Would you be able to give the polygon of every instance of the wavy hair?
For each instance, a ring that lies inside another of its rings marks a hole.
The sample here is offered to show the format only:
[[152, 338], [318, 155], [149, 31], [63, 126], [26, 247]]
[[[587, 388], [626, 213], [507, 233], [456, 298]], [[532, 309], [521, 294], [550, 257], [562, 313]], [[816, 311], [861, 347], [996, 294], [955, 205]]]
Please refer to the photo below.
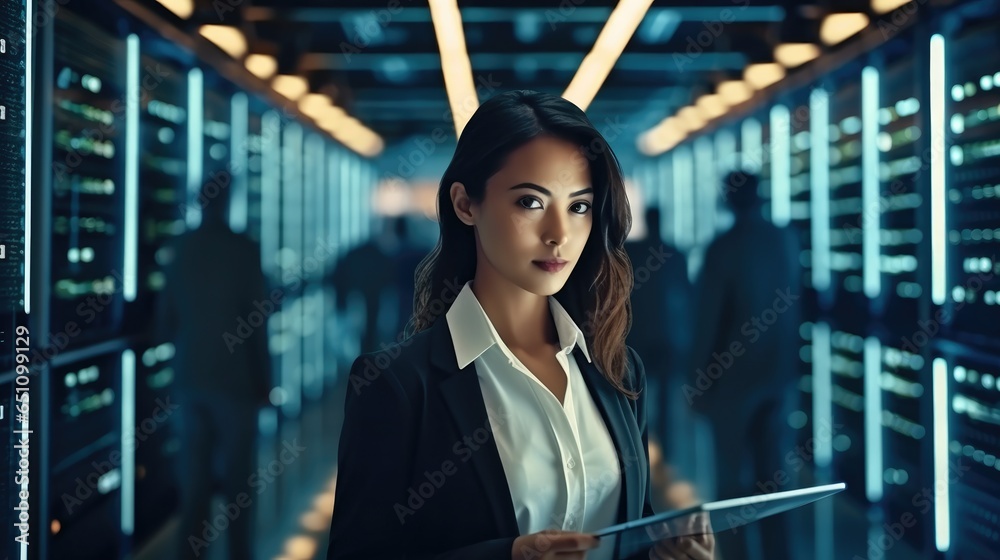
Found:
[[462, 286], [474, 277], [477, 257], [473, 228], [458, 220], [450, 196], [451, 184], [462, 182], [471, 201], [482, 203], [487, 180], [503, 166], [511, 152], [540, 135], [549, 135], [578, 145], [580, 156], [588, 161], [594, 196], [592, 229], [579, 262], [564, 286], [555, 296], [582, 330], [593, 359], [605, 378], [623, 394], [634, 399], [638, 395], [625, 385], [627, 362], [625, 339], [632, 322], [630, 296], [633, 286], [632, 266], [624, 249], [624, 243], [631, 226], [631, 213], [620, 165], [607, 142], [581, 109], [561, 97], [533, 91], [519, 90], [501, 93], [485, 101], [472, 116], [459, 138], [454, 155], [441, 180], [437, 200], [440, 234], [436, 247], [420, 262], [415, 275], [414, 312], [406, 328], [407, 337], [427, 329], [446, 311], [453, 299], [443, 300], [450, 286]]

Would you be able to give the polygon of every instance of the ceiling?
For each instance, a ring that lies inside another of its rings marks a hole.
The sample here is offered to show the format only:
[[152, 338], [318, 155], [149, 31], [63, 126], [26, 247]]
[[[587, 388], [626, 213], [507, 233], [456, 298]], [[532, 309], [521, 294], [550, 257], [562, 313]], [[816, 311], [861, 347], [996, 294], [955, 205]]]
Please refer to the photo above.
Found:
[[[438, 129], [454, 134], [433, 25], [426, 0], [197, 0], [189, 25], [218, 24], [239, 26], [247, 38], [250, 53], [273, 54], [279, 61], [278, 73], [305, 75], [313, 92], [325, 93], [384, 139], [387, 148]], [[588, 115], [618, 151], [635, 145], [635, 137], [726, 80], [739, 79], [747, 63], [774, 61], [774, 46], [790, 42], [819, 43], [819, 23], [831, 12], [864, 12], [874, 19], [868, 0], [827, 0], [808, 2], [781, 0], [672, 0], [655, 1], [588, 109]], [[467, 48], [481, 102], [497, 91], [523, 88], [562, 94], [617, 2], [605, 0], [459, 0]]]

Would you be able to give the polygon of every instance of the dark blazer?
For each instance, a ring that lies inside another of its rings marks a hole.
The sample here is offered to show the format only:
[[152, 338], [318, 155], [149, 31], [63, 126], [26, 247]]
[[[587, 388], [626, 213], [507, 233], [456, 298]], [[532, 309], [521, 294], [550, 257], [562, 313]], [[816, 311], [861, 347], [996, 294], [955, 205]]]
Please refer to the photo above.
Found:
[[[509, 487], [491, 429], [474, 362], [459, 370], [447, 320], [442, 315], [432, 327], [381, 351], [360, 355], [352, 365], [345, 407], [345, 417], [340, 440], [336, 494], [327, 560], [375, 559], [483, 559], [510, 560], [513, 542], [519, 533]], [[629, 387], [643, 392], [633, 401], [616, 390], [576, 347], [574, 355], [593, 398], [607, 426], [618, 454], [623, 480], [618, 519], [620, 523], [652, 514], [646, 424], [645, 374], [641, 359], [628, 347]]]

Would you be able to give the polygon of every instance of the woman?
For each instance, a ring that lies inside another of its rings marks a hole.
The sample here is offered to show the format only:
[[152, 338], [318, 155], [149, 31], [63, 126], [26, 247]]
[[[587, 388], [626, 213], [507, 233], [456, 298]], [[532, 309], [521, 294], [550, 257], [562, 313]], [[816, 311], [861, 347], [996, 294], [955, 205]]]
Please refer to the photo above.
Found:
[[[579, 108], [562, 98], [526, 90], [497, 94], [479, 108], [465, 127], [438, 192], [441, 239], [417, 270], [415, 308], [407, 339], [381, 351], [360, 356], [352, 366], [339, 451], [339, 472], [328, 559], [417, 558], [439, 559], [612, 558], [614, 542], [602, 543], [590, 533], [616, 523], [651, 515], [643, 367], [640, 358], [624, 342], [631, 318], [632, 269], [622, 245], [632, 224], [620, 167], [608, 144]], [[679, 543], [662, 542], [663, 558], [712, 558], [711, 538], [688, 538]]]

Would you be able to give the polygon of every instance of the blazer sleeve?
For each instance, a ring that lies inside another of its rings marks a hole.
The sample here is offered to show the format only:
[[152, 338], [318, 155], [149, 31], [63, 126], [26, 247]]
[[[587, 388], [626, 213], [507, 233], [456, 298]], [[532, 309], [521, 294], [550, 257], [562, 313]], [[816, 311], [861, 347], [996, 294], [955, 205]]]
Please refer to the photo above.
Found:
[[418, 553], [412, 550], [412, 536], [407, 526], [399, 520], [395, 508], [395, 504], [405, 504], [407, 487], [411, 479], [412, 463], [416, 442], [415, 428], [420, 422], [415, 409], [395, 374], [390, 368], [380, 369], [374, 366], [374, 354], [366, 354], [356, 359], [351, 369], [345, 403], [344, 420], [339, 444], [337, 481], [327, 560], [456, 560], [472, 558], [492, 560], [511, 560], [514, 537], [491, 540], [440, 553]]
[[[635, 404], [636, 419], [641, 435], [642, 448], [647, 466], [649, 466], [647, 415], [647, 406], [648, 402], [646, 392], [647, 388], [644, 365], [637, 352], [632, 348], [627, 346], [633, 365], [634, 376], [633, 389], [640, 392]], [[643, 508], [642, 517], [647, 517], [656, 514], [652, 507], [651, 492], [651, 483], [650, 468], [647, 468], [647, 472], [645, 484], [645, 493], [643, 499]], [[648, 552], [642, 552], [629, 557], [625, 560], [645, 560], [648, 556]]]
[[647, 417], [647, 387], [645, 371], [643, 363], [637, 352], [632, 347], [627, 347], [632, 357], [635, 374], [635, 389], [639, 391], [639, 396], [636, 402], [636, 419], [641, 435], [642, 449], [647, 466], [643, 510], [642, 517], [654, 515], [651, 497], [651, 480], [649, 464]]

